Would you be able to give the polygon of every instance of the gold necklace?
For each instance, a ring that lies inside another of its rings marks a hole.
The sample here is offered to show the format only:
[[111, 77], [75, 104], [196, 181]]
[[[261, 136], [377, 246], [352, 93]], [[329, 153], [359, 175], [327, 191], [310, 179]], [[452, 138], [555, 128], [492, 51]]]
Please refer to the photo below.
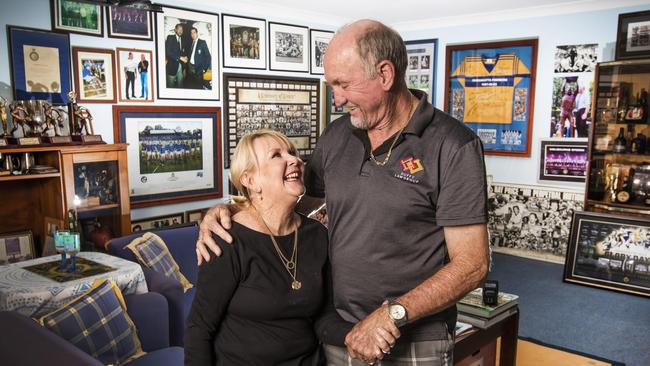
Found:
[[261, 214], [256, 210], [260, 219], [269, 232], [270, 237], [277, 254], [286, 270], [293, 280], [291, 286], [293, 290], [299, 290], [302, 286], [301, 282], [297, 280], [297, 270], [298, 248], [298, 228], [295, 229], [294, 236], [293, 250], [292, 251], [291, 258], [287, 258], [282, 252], [274, 237], [271, 230], [264, 220]]
[[408, 122], [411, 118], [414, 112], [414, 108], [412, 103], [409, 112], [409, 114], [406, 120], [406, 124], [399, 130], [394, 139], [388, 150], [387, 154], [383, 161], [378, 161], [375, 157], [371, 147], [370, 154], [370, 158], [376, 165], [384, 167], [388, 162], [392, 153], [392, 150], [400, 136], [403, 131], [408, 124]]

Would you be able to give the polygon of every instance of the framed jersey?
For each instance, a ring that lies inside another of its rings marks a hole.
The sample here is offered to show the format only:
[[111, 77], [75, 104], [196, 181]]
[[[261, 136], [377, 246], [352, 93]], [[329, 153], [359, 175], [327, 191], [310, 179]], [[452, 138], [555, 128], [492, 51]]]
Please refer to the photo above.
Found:
[[538, 39], [446, 46], [445, 98], [445, 111], [466, 124], [482, 139], [486, 154], [529, 157], [532, 134], [537, 49]]

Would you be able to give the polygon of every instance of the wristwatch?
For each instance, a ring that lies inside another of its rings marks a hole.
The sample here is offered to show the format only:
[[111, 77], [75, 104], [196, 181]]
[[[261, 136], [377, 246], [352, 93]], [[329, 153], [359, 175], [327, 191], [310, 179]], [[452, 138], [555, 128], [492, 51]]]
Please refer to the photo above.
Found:
[[398, 328], [404, 325], [408, 322], [408, 317], [407, 312], [405, 307], [394, 299], [389, 299], [388, 308], [388, 314]]

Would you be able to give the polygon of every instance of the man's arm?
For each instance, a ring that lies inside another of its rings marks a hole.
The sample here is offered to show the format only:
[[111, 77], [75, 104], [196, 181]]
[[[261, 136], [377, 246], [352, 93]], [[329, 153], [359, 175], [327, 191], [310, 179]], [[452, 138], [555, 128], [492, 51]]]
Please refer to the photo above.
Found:
[[212, 207], [205, 215], [200, 225], [198, 239], [196, 244], [197, 260], [199, 266], [205, 261], [210, 261], [210, 250], [218, 256], [221, 256], [221, 250], [212, 237], [212, 232], [228, 243], [232, 243], [232, 236], [227, 232], [231, 227], [231, 217], [240, 210], [239, 207], [233, 204], [228, 205], [220, 204]]

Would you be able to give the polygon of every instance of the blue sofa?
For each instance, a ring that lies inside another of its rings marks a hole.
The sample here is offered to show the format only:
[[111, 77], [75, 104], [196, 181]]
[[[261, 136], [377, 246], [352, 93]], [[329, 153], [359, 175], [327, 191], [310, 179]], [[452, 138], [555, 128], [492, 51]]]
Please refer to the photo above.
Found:
[[[0, 337], [0, 352], [3, 364], [16, 366], [49, 365], [103, 365], [99, 361], [51, 331], [43, 327], [32, 319], [14, 311], [0, 312], [0, 324], [7, 333]], [[158, 366], [182, 366], [184, 361], [183, 347], [169, 347], [169, 330], [167, 302], [164, 297], [156, 293], [150, 292], [145, 294], [125, 296], [127, 312], [135, 324], [143, 349], [147, 354], [125, 364], [131, 366], [143, 366], [147, 365]]]
[[[189, 312], [194, 297], [195, 289], [193, 288], [184, 293], [181, 283], [147, 268], [143, 267], [149, 291], [160, 293], [166, 298], [169, 306], [170, 342], [171, 346], [182, 346], [185, 327], [185, 321]], [[166, 244], [171, 254], [179, 266], [180, 270], [191, 284], [196, 285], [198, 269], [195, 248], [199, 230], [197, 224], [188, 224], [151, 231], [161, 237]], [[131, 261], [138, 262], [135, 256], [130, 250], [125, 248], [132, 240], [144, 234], [144, 231], [113, 239], [106, 244], [108, 253]]]

